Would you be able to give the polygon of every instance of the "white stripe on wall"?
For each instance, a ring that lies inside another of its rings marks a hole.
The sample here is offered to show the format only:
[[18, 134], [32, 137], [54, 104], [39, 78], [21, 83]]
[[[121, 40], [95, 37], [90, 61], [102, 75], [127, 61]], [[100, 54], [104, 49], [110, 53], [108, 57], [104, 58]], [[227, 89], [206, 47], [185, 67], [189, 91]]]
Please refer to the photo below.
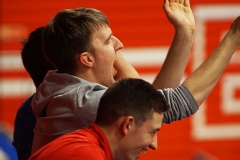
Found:
[[[130, 62], [134, 67], [143, 66], [149, 67], [150, 66], [161, 66], [164, 60], [168, 50], [167, 47], [152, 47], [146, 48], [148, 47], [144, 48], [126, 48], [121, 50], [120, 53], [124, 56], [126, 60]], [[35, 92], [35, 88], [31, 79], [29, 78], [23, 78], [19, 77], [13, 78], [8, 78], [0, 77], [0, 97], [6, 98], [15, 97], [27, 97], [34, 93]], [[20, 51], [3, 51], [5, 52], [0, 52], [0, 70], [3, 71], [19, 71], [24, 70], [22, 63]], [[155, 75], [151, 74], [145, 74], [141, 75], [140, 73], [141, 78], [145, 79], [147, 81], [152, 82]]]

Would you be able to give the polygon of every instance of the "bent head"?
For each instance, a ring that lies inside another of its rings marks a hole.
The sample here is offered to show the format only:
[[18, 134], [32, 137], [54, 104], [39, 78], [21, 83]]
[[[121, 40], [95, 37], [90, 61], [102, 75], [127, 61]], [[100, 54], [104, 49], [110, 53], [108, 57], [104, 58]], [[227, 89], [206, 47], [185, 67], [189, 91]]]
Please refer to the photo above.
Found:
[[140, 156], [141, 151], [146, 152], [149, 148], [153, 149], [157, 149], [157, 132], [161, 126], [163, 117], [163, 113], [169, 109], [169, 106], [162, 94], [158, 91], [150, 84], [144, 80], [128, 78], [119, 81], [112, 86], [105, 92], [100, 101], [99, 108], [97, 113], [96, 124], [103, 128], [107, 128], [119, 127], [116, 129], [119, 133], [115, 138], [118, 143], [116, 144], [110, 144], [113, 154], [116, 159], [125, 159], [129, 160], [136, 159]]

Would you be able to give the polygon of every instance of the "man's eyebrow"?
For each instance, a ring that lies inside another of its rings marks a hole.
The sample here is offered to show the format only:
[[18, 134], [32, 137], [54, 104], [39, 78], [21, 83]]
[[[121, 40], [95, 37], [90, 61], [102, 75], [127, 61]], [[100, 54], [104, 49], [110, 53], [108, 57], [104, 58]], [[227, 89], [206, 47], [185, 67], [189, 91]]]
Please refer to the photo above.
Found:
[[111, 33], [105, 41], [104, 43], [106, 43], [111, 39], [112, 33]]
[[153, 129], [152, 131], [149, 132], [156, 132], [160, 131], [160, 128], [155, 128], [157, 129]]

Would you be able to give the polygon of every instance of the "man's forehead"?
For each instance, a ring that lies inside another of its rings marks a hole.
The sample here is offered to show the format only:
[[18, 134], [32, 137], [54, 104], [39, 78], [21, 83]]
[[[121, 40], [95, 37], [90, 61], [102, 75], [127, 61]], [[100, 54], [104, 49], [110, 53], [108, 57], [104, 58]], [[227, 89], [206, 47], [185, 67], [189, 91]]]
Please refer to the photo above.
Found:
[[92, 36], [92, 38], [93, 40], [97, 38], [98, 39], [103, 40], [103, 41], [110, 37], [112, 34], [112, 32], [109, 26], [105, 25], [103, 26], [101, 26], [95, 29], [94, 30]]
[[147, 121], [148, 124], [156, 128], [159, 128], [161, 126], [163, 117], [163, 113], [159, 113], [155, 112], [151, 115], [153, 116]]

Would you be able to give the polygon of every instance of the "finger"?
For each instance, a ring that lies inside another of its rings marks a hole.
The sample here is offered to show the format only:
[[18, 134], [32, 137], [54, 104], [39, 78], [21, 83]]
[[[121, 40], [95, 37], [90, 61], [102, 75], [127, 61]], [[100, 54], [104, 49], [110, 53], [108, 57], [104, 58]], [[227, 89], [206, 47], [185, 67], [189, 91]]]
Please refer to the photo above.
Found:
[[165, 2], [163, 6], [163, 8], [166, 12], [168, 10], [169, 4], [169, 0], [165, 0]]
[[175, 0], [175, 3], [179, 3], [181, 1], [179, 0]]
[[180, 5], [181, 4], [184, 4], [184, 0], [179, 0]]
[[180, 0], [167, 0], [169, 4], [170, 3], [179, 3]]
[[190, 7], [190, 0], [184, 0], [184, 6], [189, 7]]
[[231, 26], [233, 28], [231, 29], [237, 30], [238, 27], [239, 29], [240, 25], [240, 16], [238, 16], [234, 21]]
[[169, 0], [164, 0], [164, 5], [169, 5]]

